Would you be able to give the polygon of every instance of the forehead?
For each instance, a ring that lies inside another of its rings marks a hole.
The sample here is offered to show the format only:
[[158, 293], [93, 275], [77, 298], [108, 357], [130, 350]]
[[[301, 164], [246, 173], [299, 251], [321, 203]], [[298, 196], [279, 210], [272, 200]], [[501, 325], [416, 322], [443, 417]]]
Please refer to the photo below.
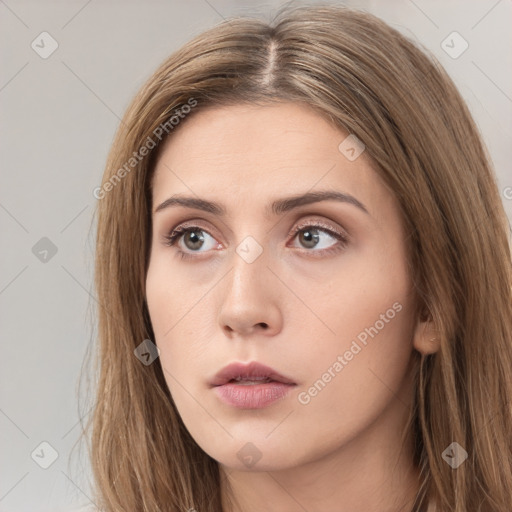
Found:
[[264, 106], [252, 105], [239, 105], [208, 108], [194, 113], [179, 129], [168, 138], [156, 164], [153, 182], [153, 201], [155, 205], [174, 193], [184, 193], [210, 197], [214, 196], [231, 197], [232, 201], [243, 201], [264, 196], [273, 197], [303, 193], [308, 190], [323, 189], [334, 189], [368, 199], [372, 195], [374, 204], [382, 200], [392, 200], [390, 192], [374, 169], [373, 163], [364, 151], [355, 160], [349, 160], [340, 149], [350, 134], [334, 126], [312, 109], [298, 103], [279, 103]]

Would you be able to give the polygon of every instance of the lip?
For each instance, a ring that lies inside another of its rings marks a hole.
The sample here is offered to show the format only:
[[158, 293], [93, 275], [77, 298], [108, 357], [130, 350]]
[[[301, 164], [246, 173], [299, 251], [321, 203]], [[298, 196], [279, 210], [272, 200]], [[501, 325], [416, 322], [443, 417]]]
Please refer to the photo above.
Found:
[[[228, 365], [215, 375], [210, 384], [213, 390], [222, 401], [234, 407], [245, 409], [257, 409], [265, 407], [286, 396], [296, 384], [289, 378], [279, 373], [272, 368], [257, 362], [246, 364], [237, 362]], [[248, 384], [243, 381], [257, 380], [266, 378], [271, 380], [256, 384]], [[240, 382], [233, 382], [237, 378], [243, 380]]]
[[250, 379], [251, 377], [256, 378], [268, 378], [273, 381], [288, 384], [296, 384], [289, 378], [282, 375], [272, 368], [258, 362], [243, 363], [239, 362], [235, 362], [228, 365], [216, 374], [210, 383], [213, 386], [220, 386], [226, 384], [231, 380], [240, 377]]

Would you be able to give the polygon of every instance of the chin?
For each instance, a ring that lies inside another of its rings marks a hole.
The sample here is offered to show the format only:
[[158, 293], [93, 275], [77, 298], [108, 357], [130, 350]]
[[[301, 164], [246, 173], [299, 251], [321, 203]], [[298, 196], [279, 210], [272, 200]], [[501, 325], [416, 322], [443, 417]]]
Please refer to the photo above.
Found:
[[204, 447], [201, 448], [220, 464], [229, 470], [259, 472], [262, 471], [277, 471], [289, 469], [297, 466], [305, 462], [304, 455], [300, 449], [296, 449], [292, 446], [287, 446], [280, 442], [258, 441], [248, 432], [245, 440], [233, 439], [228, 448], [226, 444], [206, 450]]

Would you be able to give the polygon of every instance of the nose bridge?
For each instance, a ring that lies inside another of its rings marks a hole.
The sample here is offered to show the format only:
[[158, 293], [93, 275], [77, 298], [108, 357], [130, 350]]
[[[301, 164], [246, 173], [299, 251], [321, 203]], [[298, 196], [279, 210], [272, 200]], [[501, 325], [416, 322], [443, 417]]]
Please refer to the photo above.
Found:
[[279, 328], [279, 309], [274, 296], [275, 287], [271, 286], [268, 280], [271, 273], [267, 267], [269, 263], [269, 251], [252, 237], [247, 235], [238, 245], [232, 256], [231, 272], [224, 289], [219, 319], [223, 328], [241, 333], [247, 333], [257, 326], [264, 326], [269, 334]]
[[[258, 293], [260, 289], [264, 288], [265, 275], [268, 271], [267, 267], [269, 250], [264, 248], [253, 236], [248, 235], [237, 245], [233, 259], [233, 268], [230, 285], [231, 290], [236, 295], [240, 293], [252, 295], [254, 293]], [[249, 296], [244, 296], [244, 300], [248, 300]]]

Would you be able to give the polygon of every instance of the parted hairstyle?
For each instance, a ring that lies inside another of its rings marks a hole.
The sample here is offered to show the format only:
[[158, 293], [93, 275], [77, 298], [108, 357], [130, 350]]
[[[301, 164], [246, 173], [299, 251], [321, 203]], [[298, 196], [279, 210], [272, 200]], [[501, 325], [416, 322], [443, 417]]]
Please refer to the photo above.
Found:
[[[104, 511], [178, 511], [221, 512], [219, 464], [198, 446], [184, 426], [167, 387], [159, 360], [144, 366], [133, 351], [144, 339], [154, 339], [144, 293], [151, 241], [151, 180], [160, 147], [202, 107], [291, 101], [307, 105], [336, 126], [362, 140], [379, 173], [397, 197], [406, 231], [408, 263], [418, 304], [416, 318], [431, 318], [441, 343], [438, 352], [428, 355], [415, 354], [415, 397], [409, 424], [414, 440], [414, 460], [421, 472], [421, 485], [413, 509], [424, 510], [428, 500], [435, 501], [438, 512], [510, 512], [512, 501], [512, 282], [509, 228], [489, 154], [466, 104], [445, 70], [427, 50], [369, 13], [337, 5], [318, 5], [282, 8], [271, 24], [256, 18], [232, 17], [194, 38], [166, 59], [138, 92], [122, 119], [108, 158], [97, 205], [95, 280], [98, 304], [98, 348], [95, 359], [95, 407], [86, 426], [97, 501]], [[454, 440], [467, 450], [468, 458], [455, 470], [442, 459], [443, 452]], [[171, 118], [181, 112], [179, 127]]]

